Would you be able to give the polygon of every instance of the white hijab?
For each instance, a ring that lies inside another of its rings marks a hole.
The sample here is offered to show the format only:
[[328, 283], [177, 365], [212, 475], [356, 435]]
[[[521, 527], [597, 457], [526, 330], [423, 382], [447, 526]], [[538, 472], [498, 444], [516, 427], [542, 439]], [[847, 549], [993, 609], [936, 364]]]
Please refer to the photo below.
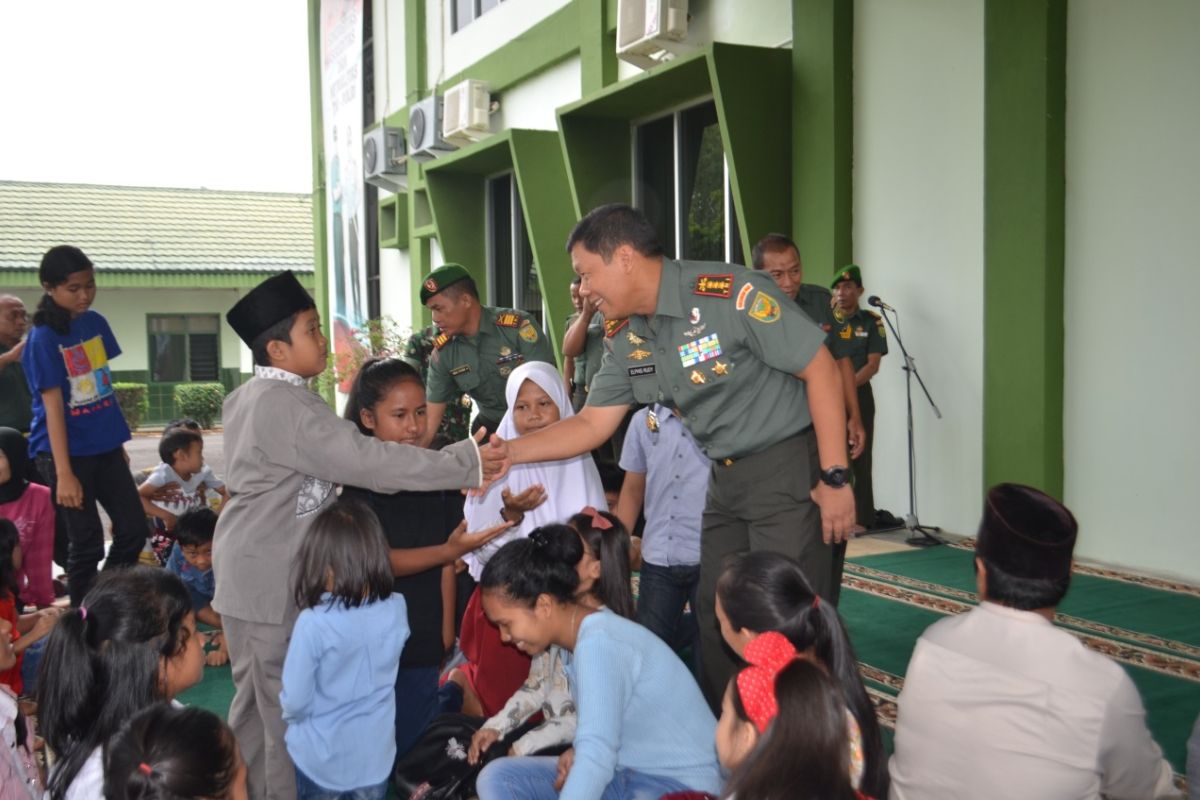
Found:
[[[591, 454], [584, 454], [570, 459], [514, 465], [505, 477], [494, 483], [483, 496], [467, 498], [464, 511], [469, 531], [477, 531], [501, 523], [502, 490], [506, 488], [515, 495], [536, 484], [544, 486], [547, 497], [541, 506], [525, 514], [522, 523], [475, 551], [464, 556], [472, 577], [478, 580], [487, 561], [505, 543], [525, 536], [541, 525], [563, 522], [586, 506], [607, 510], [602, 484]], [[506, 385], [507, 410], [497, 428], [497, 435], [506, 440], [519, 438], [512, 412], [521, 385], [527, 380], [533, 381], [554, 401], [559, 410], [560, 421], [574, 415], [563, 378], [552, 365], [542, 362], [527, 362], [513, 370]]]

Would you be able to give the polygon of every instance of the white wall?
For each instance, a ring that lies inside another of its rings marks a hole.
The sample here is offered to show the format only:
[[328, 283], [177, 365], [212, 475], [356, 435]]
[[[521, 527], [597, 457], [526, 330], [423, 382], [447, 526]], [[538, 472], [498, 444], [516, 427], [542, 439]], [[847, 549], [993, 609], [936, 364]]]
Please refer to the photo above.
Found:
[[527, 30], [555, 11], [569, 4], [570, 0], [506, 0], [457, 32], [451, 33], [451, 3], [446, 0], [428, 4], [426, 19], [427, 41], [427, 76], [430, 85], [436, 85], [446, 78], [456, 74]]
[[380, 252], [380, 268], [381, 292], [380, 301], [381, 315], [392, 318], [401, 329], [412, 327], [411, 288], [409, 277], [411, 259], [409, 250], [398, 250], [384, 247]]
[[[937, 420], [914, 380], [918, 511], [921, 522], [964, 534], [973, 533], [980, 517], [982, 476], [983, 118], [983, 0], [858, 0], [855, 5], [854, 76], [854, 258], [863, 270], [866, 294], [877, 294], [900, 310], [900, 332], [944, 418]], [[875, 505], [903, 517], [908, 507], [905, 390], [902, 355], [889, 331], [889, 353], [872, 383], [877, 407], [874, 458]], [[806, 274], [806, 281], [826, 283], [831, 276]]]
[[407, 106], [406, 87], [405, 0], [372, 0], [372, 7], [375, 43], [374, 55], [375, 105], [376, 118], [381, 120]]
[[1200, 5], [1192, 0], [1161, 0], [1151, 3], [1094, 0], [1069, 5], [1067, 109], [1065, 499], [1082, 524], [1077, 553], [1095, 559], [1200, 579], [1200, 538], [1196, 532], [1196, 488], [1200, 483], [1200, 413], [1196, 411], [1200, 392], [1200, 359], [1193, 344], [1197, 327], [1189, 305], [1200, 291], [1197, 255], [1200, 251], [1200, 46]]
[[728, 0], [691, 0], [689, 8], [688, 40], [700, 42], [716, 41], [770, 47], [790, 45], [792, 24], [791, 0], [756, 0], [752, 5], [744, 2], [732, 2]]
[[498, 96], [501, 108], [492, 118], [492, 130], [497, 131], [513, 128], [548, 130], [557, 130], [556, 108], [578, 100], [581, 96], [581, 63], [579, 57], [572, 57], [508, 89]]

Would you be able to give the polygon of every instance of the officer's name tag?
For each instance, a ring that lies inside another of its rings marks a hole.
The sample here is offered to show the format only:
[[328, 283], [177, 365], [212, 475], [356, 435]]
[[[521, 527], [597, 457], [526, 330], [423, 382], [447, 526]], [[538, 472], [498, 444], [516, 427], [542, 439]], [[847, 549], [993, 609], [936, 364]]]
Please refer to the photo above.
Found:
[[649, 364], [650, 365], [632, 366], [627, 369], [629, 377], [635, 377], [655, 374], [655, 365]]
[[450, 375], [455, 377], [461, 375], [468, 373], [471, 369], [469, 365], [461, 365], [450, 370]]

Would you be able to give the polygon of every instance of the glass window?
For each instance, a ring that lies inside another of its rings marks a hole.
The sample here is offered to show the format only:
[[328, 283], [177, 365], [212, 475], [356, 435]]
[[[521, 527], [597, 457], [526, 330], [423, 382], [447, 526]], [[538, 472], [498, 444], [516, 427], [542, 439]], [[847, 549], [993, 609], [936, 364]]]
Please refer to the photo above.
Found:
[[518, 308], [527, 312], [541, 324], [543, 315], [541, 289], [521, 205], [518, 188], [510, 172], [487, 180], [488, 210], [488, 227], [489, 300], [493, 306]]
[[669, 257], [744, 263], [738, 223], [734, 209], [715, 104], [710, 101], [635, 126], [634, 204], [644, 212], [658, 231], [665, 252]]
[[452, 32], [456, 32], [472, 22], [482, 14], [498, 6], [502, 0], [449, 0], [450, 6]]
[[155, 382], [215, 381], [219, 379], [219, 317], [215, 315], [149, 315], [147, 321], [149, 340], [150, 380]]

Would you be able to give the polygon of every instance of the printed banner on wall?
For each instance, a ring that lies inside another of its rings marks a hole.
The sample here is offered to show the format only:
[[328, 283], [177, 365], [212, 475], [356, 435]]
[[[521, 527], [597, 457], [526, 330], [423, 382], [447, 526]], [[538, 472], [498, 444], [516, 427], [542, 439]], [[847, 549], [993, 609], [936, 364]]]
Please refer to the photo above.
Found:
[[[321, 38], [322, 90], [325, 164], [329, 293], [333, 318], [329, 326], [335, 363], [349, 355], [353, 344], [352, 330], [362, 325], [366, 318], [366, 243], [363, 239], [363, 180], [360, 162], [363, 111], [362, 86], [362, 0], [321, 0]], [[338, 385], [344, 393], [350, 387]]]

